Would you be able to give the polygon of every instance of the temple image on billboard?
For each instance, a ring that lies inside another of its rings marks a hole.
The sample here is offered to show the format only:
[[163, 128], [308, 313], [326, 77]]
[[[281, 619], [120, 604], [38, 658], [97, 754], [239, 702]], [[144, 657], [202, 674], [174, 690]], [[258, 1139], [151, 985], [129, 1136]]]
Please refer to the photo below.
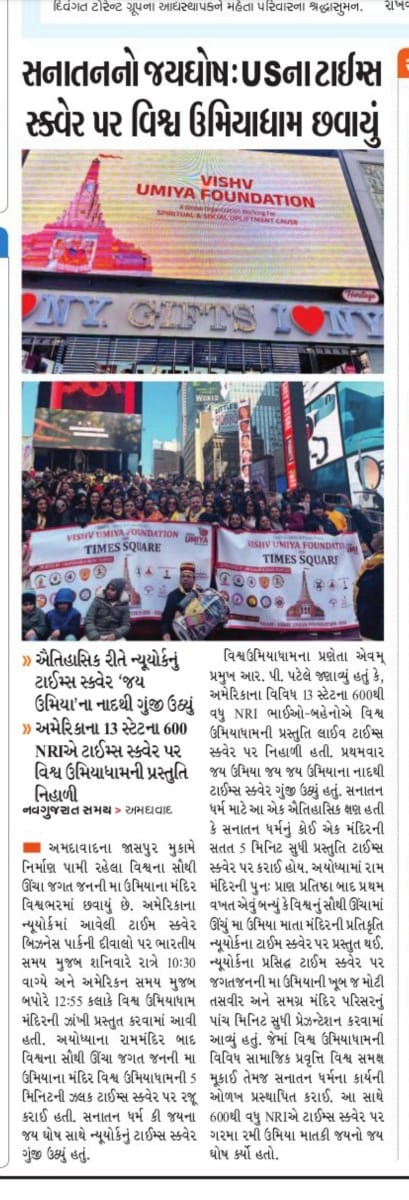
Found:
[[295, 604], [291, 605], [287, 610], [287, 617], [293, 619], [295, 618], [314, 619], [324, 618], [324, 611], [314, 603], [309, 594], [305, 569], [303, 569], [301, 587], [299, 597]]
[[44, 269], [60, 272], [86, 273], [90, 271], [152, 273], [151, 257], [131, 242], [124, 241], [116, 237], [112, 227], [106, 226], [99, 195], [99, 180], [100, 158], [95, 156], [80, 187], [60, 218], [53, 223], [47, 223], [39, 232], [23, 235], [22, 260], [24, 268]]

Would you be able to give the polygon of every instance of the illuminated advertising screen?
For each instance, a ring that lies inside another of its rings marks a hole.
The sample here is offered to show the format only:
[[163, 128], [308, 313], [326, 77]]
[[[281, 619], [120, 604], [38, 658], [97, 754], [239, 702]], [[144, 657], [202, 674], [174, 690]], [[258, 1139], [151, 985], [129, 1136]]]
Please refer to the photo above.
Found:
[[189, 394], [196, 404], [203, 406], [212, 404], [212, 403], [223, 400], [224, 390], [223, 382], [207, 380], [199, 383], [193, 382], [188, 384], [189, 390]]
[[336, 460], [343, 454], [342, 436], [339, 417], [337, 392], [335, 387], [305, 407], [306, 430], [311, 470], [315, 470], [321, 466]]
[[378, 507], [378, 497], [384, 498], [384, 453], [383, 448], [376, 447], [372, 448], [368, 447], [366, 451], [358, 454], [352, 455], [346, 460], [347, 464], [349, 488], [352, 501], [362, 507]]
[[383, 496], [384, 448], [384, 391], [382, 382], [338, 382], [321, 394], [310, 399], [309, 394], [315, 390], [306, 386], [305, 423], [311, 473], [312, 486], [318, 491], [349, 493], [353, 502], [362, 505], [364, 497]]
[[76, 411], [93, 411], [132, 414], [141, 412], [141, 384], [118, 381], [76, 381], [71, 382], [67, 381], [49, 384], [39, 384], [39, 390], [38, 407], [56, 409], [68, 409]]
[[71, 275], [126, 274], [161, 279], [353, 288], [377, 288], [377, 281], [338, 158], [301, 153], [195, 150], [123, 150], [107, 155], [90, 151], [30, 150], [23, 169], [23, 268]]
[[141, 442], [141, 416], [112, 413], [75, 411], [56, 409], [36, 408], [33, 442], [35, 449], [51, 448], [56, 449], [92, 449], [121, 451], [139, 454]]

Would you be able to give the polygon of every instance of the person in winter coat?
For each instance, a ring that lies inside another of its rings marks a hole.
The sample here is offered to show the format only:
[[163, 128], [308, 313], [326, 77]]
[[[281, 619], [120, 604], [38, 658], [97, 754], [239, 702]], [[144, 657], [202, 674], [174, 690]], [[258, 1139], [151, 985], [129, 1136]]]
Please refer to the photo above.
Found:
[[80, 629], [81, 617], [79, 611], [73, 607], [75, 597], [75, 593], [69, 588], [62, 587], [57, 591], [54, 602], [53, 608], [46, 615], [47, 628], [49, 640], [78, 640], [80, 636]]
[[383, 640], [384, 636], [384, 536], [382, 532], [377, 532], [372, 539], [373, 552], [364, 562], [359, 572], [354, 585], [353, 598], [354, 606], [359, 625], [361, 635], [364, 639]]
[[328, 534], [332, 536], [338, 536], [339, 532], [334, 524], [327, 515], [322, 501], [318, 499], [311, 503], [309, 515], [305, 517], [304, 526], [305, 532], [315, 532]]
[[305, 514], [301, 504], [291, 503], [290, 511], [285, 518], [284, 525], [285, 529], [291, 532], [303, 532], [305, 527]]
[[41, 609], [36, 607], [36, 595], [34, 591], [29, 590], [22, 593], [22, 640], [46, 640], [48, 635], [47, 623], [45, 614]]
[[88, 640], [107, 640], [111, 641], [126, 638], [129, 634], [131, 622], [130, 618], [128, 594], [125, 589], [125, 581], [122, 577], [110, 581], [105, 588], [99, 590], [91, 604], [85, 617], [85, 635]]

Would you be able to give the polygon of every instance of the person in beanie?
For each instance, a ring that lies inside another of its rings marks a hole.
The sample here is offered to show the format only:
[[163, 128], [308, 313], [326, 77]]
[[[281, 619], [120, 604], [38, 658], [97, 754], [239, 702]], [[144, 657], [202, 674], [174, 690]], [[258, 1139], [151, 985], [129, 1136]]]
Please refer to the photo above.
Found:
[[46, 640], [48, 635], [46, 616], [44, 612], [36, 606], [36, 596], [35, 592], [30, 590], [22, 592], [22, 640]]
[[161, 636], [162, 640], [171, 640], [172, 630], [172, 624], [177, 612], [182, 611], [186, 603], [186, 597], [192, 598], [199, 594], [195, 587], [195, 564], [189, 561], [180, 563], [180, 569], [179, 586], [168, 594], [160, 625]]
[[128, 594], [125, 588], [125, 579], [117, 578], [110, 581], [104, 589], [99, 589], [85, 616], [85, 637], [89, 640], [107, 640], [112, 641], [127, 638], [131, 626]]
[[325, 507], [321, 499], [316, 499], [311, 502], [309, 515], [305, 516], [304, 527], [305, 532], [311, 532], [324, 533], [333, 536], [338, 536], [339, 532], [334, 523], [329, 518], [326, 512]]
[[62, 587], [57, 591], [54, 602], [53, 608], [46, 615], [47, 628], [49, 640], [78, 640], [80, 635], [80, 629], [81, 617], [79, 611], [73, 607], [75, 595], [71, 588], [66, 588]]

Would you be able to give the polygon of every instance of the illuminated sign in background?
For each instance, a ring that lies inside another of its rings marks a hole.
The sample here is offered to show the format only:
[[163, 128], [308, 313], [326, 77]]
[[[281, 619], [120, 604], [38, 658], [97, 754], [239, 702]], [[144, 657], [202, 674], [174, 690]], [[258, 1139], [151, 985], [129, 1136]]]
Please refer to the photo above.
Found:
[[71, 449], [97, 449], [122, 451], [139, 454], [141, 442], [141, 416], [95, 411], [66, 411], [59, 409], [36, 408], [33, 442], [34, 448]]
[[95, 381], [58, 382], [50, 384], [39, 384], [39, 407], [55, 409], [65, 409], [119, 413], [129, 414], [141, 413], [141, 385], [132, 382], [114, 381]]
[[305, 405], [305, 419], [311, 474], [311, 485], [315, 491], [349, 493], [353, 502], [361, 504], [363, 495], [383, 497], [384, 447], [384, 408], [383, 383], [365, 381], [360, 383], [339, 382]]
[[66, 273], [71, 269], [73, 273], [147, 273], [153, 278], [318, 286], [373, 288], [378, 285], [338, 159], [301, 154], [210, 151], [123, 151], [109, 158], [87, 151], [30, 152], [23, 170], [23, 266]]

